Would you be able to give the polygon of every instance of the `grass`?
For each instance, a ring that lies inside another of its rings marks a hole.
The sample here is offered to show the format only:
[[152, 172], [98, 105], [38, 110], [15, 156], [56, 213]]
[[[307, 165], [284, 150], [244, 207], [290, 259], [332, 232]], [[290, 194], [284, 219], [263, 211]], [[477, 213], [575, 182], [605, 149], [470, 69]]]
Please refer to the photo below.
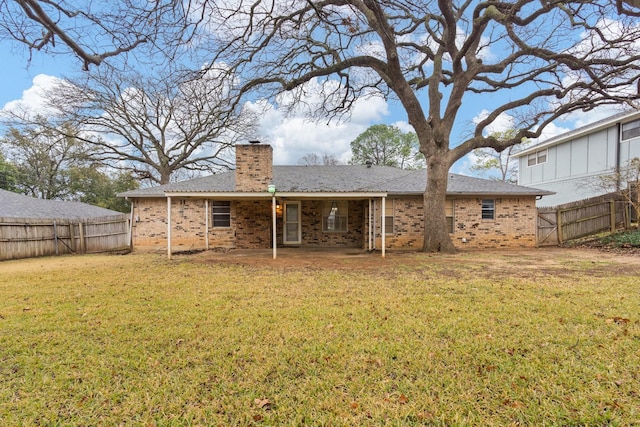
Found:
[[616, 247], [640, 247], [640, 230], [636, 229], [637, 230], [628, 231], [612, 234], [605, 236], [600, 239], [601, 243], [606, 245], [610, 245]]
[[630, 425], [640, 420], [640, 295], [637, 268], [598, 258], [577, 260], [564, 252], [542, 263], [535, 256], [464, 254], [454, 256], [396, 255], [379, 262], [379, 268], [357, 268], [357, 261], [349, 260], [335, 268], [276, 268], [203, 262], [205, 256], [180, 257], [170, 262], [157, 255], [62, 257], [0, 263], [0, 425], [130, 425], [292, 425]]

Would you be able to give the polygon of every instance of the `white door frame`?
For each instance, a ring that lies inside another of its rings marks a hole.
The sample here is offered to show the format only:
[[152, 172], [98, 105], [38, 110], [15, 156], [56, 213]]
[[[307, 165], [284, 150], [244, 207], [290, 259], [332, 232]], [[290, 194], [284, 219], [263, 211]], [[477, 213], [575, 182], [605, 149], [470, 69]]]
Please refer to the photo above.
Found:
[[[283, 204], [283, 245], [298, 245], [302, 243], [301, 236], [301, 201], [285, 201]], [[287, 225], [292, 223], [297, 223], [297, 240], [293, 241], [287, 239]], [[287, 221], [288, 211], [289, 206], [297, 206], [297, 218], [293, 221]]]

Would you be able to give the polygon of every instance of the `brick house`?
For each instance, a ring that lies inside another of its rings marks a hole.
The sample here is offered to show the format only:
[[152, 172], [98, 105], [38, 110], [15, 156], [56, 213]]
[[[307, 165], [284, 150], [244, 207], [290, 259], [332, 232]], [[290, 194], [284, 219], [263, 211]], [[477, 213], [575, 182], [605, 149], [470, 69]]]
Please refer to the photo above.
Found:
[[[228, 172], [171, 184], [125, 192], [120, 195], [132, 201], [132, 239], [134, 247], [166, 247], [169, 255], [176, 250], [223, 248], [249, 249], [256, 248], [273, 249], [274, 258], [278, 247], [336, 247], [381, 250], [383, 255], [388, 249], [419, 250], [423, 242], [423, 194], [426, 178], [426, 170], [405, 170], [384, 166], [359, 165], [317, 166], [272, 166], [272, 146], [257, 143], [236, 146], [236, 170]], [[551, 192], [499, 182], [451, 174], [448, 186], [446, 212], [449, 231], [456, 246], [480, 248], [515, 247], [534, 247], [536, 243], [536, 199]]]

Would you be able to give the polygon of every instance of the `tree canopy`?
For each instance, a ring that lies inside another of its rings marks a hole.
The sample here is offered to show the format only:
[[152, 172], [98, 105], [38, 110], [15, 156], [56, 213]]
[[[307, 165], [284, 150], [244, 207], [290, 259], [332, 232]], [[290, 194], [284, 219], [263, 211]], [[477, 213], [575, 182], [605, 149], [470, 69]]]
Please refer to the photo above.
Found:
[[105, 2], [92, 2], [81, 0], [50, 1], [46, 0], [0, 0], [0, 41], [5, 40], [12, 41], [27, 47], [30, 53], [41, 51], [52, 54], [72, 54], [82, 62], [82, 68], [87, 71], [91, 65], [98, 66], [108, 59], [123, 55], [146, 46], [147, 53], [161, 49], [167, 53], [175, 46], [187, 40], [190, 35], [187, 17], [190, 13], [189, 2], [169, 0], [160, 0], [151, 2], [144, 0], [120, 0]]
[[352, 155], [351, 164], [365, 164], [369, 162], [376, 165], [383, 165], [396, 167], [404, 169], [413, 169], [418, 168], [424, 165], [424, 161], [422, 156], [419, 152], [417, 135], [413, 132], [403, 132], [396, 126], [381, 124], [370, 126], [364, 133], [363, 131], [351, 144]]
[[[147, 44], [169, 53], [168, 47], [188, 41], [184, 46], [192, 54], [205, 53], [206, 68], [196, 70], [196, 75], [228, 74], [239, 104], [243, 96], [273, 96], [286, 90], [300, 97], [309, 82], [319, 82], [324, 101], [316, 113], [323, 115], [347, 114], [357, 98], [380, 96], [397, 100], [406, 112], [408, 122], [415, 130], [428, 170], [424, 202], [425, 228], [424, 250], [455, 250], [446, 228], [445, 205], [448, 171], [453, 163], [479, 147], [502, 151], [526, 138], [537, 138], [546, 126], [566, 114], [590, 110], [603, 105], [624, 105], [637, 107], [640, 66], [640, 7], [636, 1], [566, 0], [469, 1], [341, 0], [260, 0], [250, 1], [204, 0], [197, 2], [118, 0], [107, 8], [96, 3], [70, 6], [76, 2], [16, 1], [0, 0], [0, 36], [23, 42], [31, 49], [53, 49], [57, 38], [87, 66]], [[515, 133], [508, 139], [497, 138], [488, 131], [504, 114], [512, 118]], [[461, 105], [472, 105], [489, 112], [472, 125], [460, 122]], [[461, 140], [451, 140], [454, 126], [467, 126], [467, 136]]]
[[[491, 148], [480, 148], [473, 151], [475, 162], [470, 169], [484, 175], [488, 175], [490, 179], [495, 179], [503, 182], [518, 183], [518, 159], [514, 156], [522, 150], [524, 145], [528, 143], [526, 139], [519, 144], [510, 146], [499, 152]], [[510, 139], [516, 131], [512, 129], [494, 133], [491, 135], [499, 140]]]
[[[415, 130], [428, 170], [424, 201], [425, 229], [424, 250], [455, 251], [446, 227], [445, 205], [448, 171], [454, 162], [476, 149], [486, 147], [501, 151], [527, 138], [538, 137], [546, 125], [568, 113], [587, 110], [603, 105], [633, 105], [638, 100], [637, 81], [640, 69], [638, 6], [633, 2], [519, 0], [515, 2], [487, 1], [435, 1], [423, 2], [356, 0], [233, 2], [210, 0], [203, 3], [203, 13], [215, 47], [210, 64], [225, 64], [224, 70], [242, 77], [241, 94], [259, 87], [262, 91], [303, 93], [306, 83], [315, 80], [323, 82], [324, 102], [321, 113], [344, 114], [359, 97], [382, 96], [397, 99], [406, 111], [408, 120]], [[462, 141], [450, 140], [463, 103], [490, 111], [468, 129], [468, 136]], [[510, 139], [498, 139], [487, 131], [502, 115], [509, 115], [517, 132]]]
[[125, 212], [129, 210], [129, 204], [126, 200], [116, 197], [118, 193], [138, 188], [139, 182], [128, 172], [110, 174], [103, 165], [92, 160], [90, 155], [91, 147], [83, 141], [72, 136], [77, 133], [68, 123], [63, 125], [65, 130], [56, 130], [42, 117], [33, 119], [41, 125], [33, 123], [21, 127], [8, 129], [0, 140], [0, 148], [7, 153], [7, 160], [0, 155], [0, 188], [28, 195], [37, 198], [79, 201], [111, 209]]

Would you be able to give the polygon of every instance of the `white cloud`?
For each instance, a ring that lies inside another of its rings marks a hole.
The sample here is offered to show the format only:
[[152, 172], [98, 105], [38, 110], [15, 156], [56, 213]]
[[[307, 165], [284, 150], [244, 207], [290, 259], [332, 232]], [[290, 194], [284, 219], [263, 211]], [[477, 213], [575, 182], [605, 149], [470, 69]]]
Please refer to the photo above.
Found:
[[404, 133], [415, 132], [415, 130], [408, 122], [404, 121], [398, 121], [391, 124], [399, 129]]
[[31, 115], [49, 115], [54, 113], [55, 109], [47, 105], [45, 98], [45, 92], [60, 84], [65, 81], [60, 78], [44, 74], [38, 74], [33, 79], [33, 85], [29, 88], [23, 91], [21, 98], [6, 103], [0, 112], [0, 116], [4, 113], [13, 113], [18, 114], [27, 113]]
[[262, 141], [271, 144], [274, 149], [274, 164], [284, 165], [289, 164], [299, 164], [300, 159], [310, 153], [333, 156], [346, 163], [351, 157], [350, 142], [372, 125], [380, 122], [389, 113], [387, 102], [379, 96], [364, 97], [357, 100], [349, 118], [344, 120], [330, 119], [326, 117], [316, 117], [311, 120], [310, 115], [322, 100], [317, 82], [312, 82], [302, 90], [300, 102], [293, 104], [292, 94], [285, 94], [272, 103], [263, 100], [249, 105], [248, 107], [260, 112], [260, 133]]
[[[514, 128], [514, 118], [506, 113], [502, 113], [491, 123], [484, 129], [485, 136], [495, 133], [502, 132], [509, 130]], [[483, 120], [487, 118], [490, 113], [487, 109], [482, 109], [472, 120], [473, 124], [478, 124]]]
[[559, 126], [554, 123], [551, 123], [545, 127], [542, 132], [539, 138], [535, 139], [531, 141], [532, 144], [536, 144], [540, 142], [543, 142], [551, 138], [564, 133], [568, 132], [573, 129]]

